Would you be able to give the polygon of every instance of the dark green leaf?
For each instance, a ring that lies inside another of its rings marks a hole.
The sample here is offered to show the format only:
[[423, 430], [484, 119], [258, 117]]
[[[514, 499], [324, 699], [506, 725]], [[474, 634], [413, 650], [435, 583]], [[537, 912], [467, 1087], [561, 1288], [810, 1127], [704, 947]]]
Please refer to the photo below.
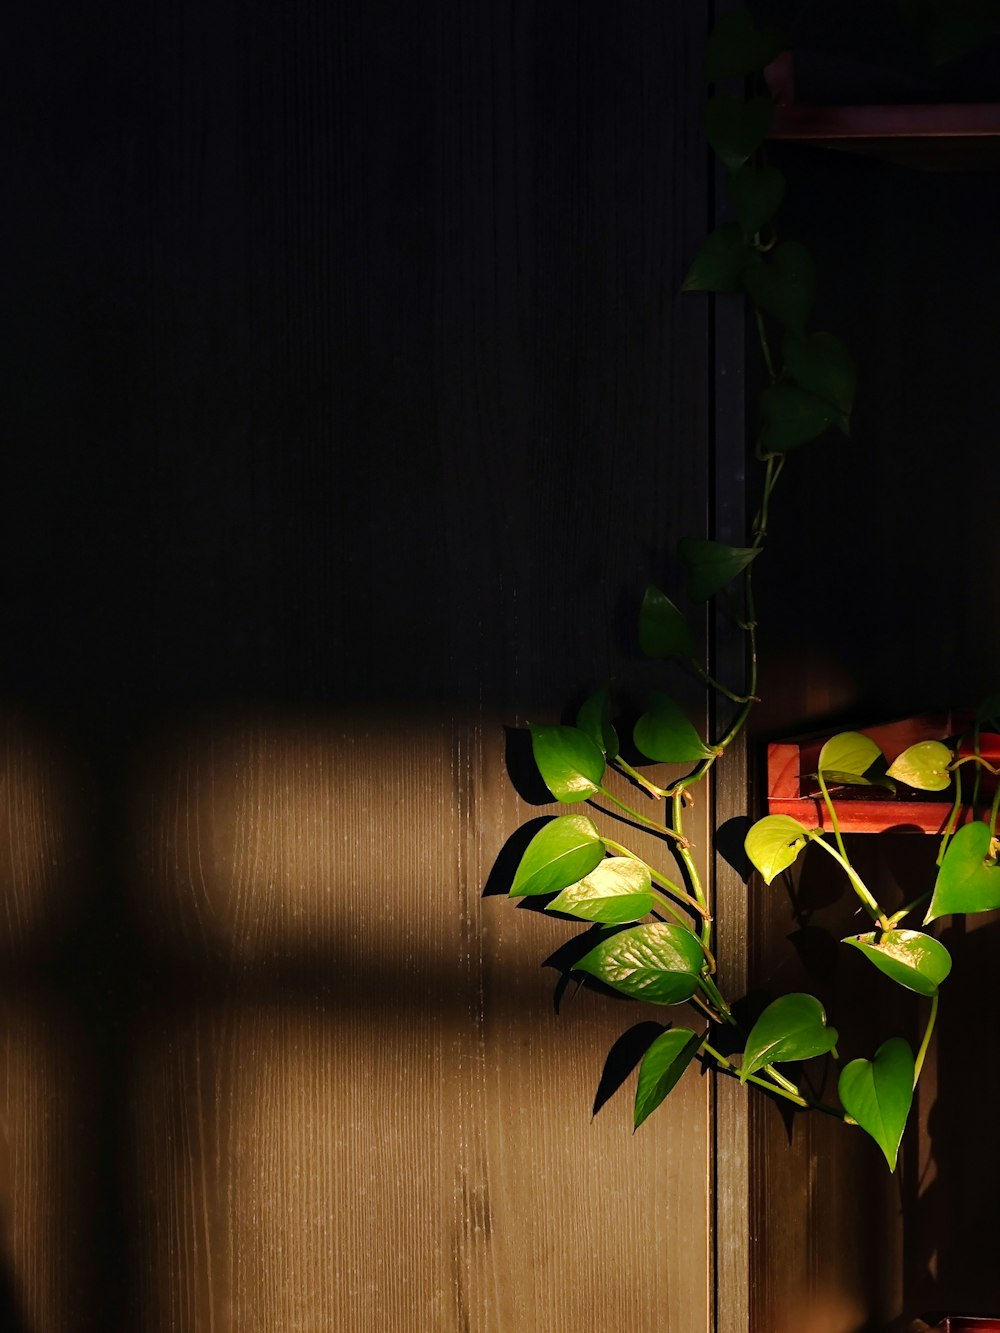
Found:
[[644, 756], [657, 761], [679, 763], [697, 762], [713, 753], [704, 743], [682, 710], [667, 695], [654, 691], [651, 695], [651, 707], [640, 718], [634, 728], [634, 742]]
[[981, 703], [976, 712], [976, 722], [1000, 726], [1000, 694], [993, 694]]
[[727, 78], [738, 77], [763, 69], [785, 49], [785, 38], [776, 28], [757, 28], [751, 15], [746, 9], [735, 9], [722, 16], [713, 27], [708, 39], [704, 67], [706, 80], [711, 83]]
[[737, 548], [710, 540], [685, 538], [678, 543], [679, 554], [688, 571], [688, 591], [693, 600], [704, 601], [726, 586], [760, 554], [756, 548]]
[[740, 225], [728, 224], [716, 229], [708, 235], [690, 266], [682, 285], [682, 291], [734, 292], [743, 289], [742, 274], [753, 254], [752, 249], [745, 240]]
[[760, 396], [761, 416], [760, 446], [766, 453], [783, 453], [817, 437], [834, 422], [838, 414], [832, 405], [795, 385], [779, 383], [768, 387]]
[[639, 642], [641, 651], [647, 656], [659, 658], [679, 657], [688, 658], [694, 656], [695, 648], [692, 633], [686, 619], [670, 599], [656, 587], [650, 585], [646, 589], [639, 615]]
[[844, 732], [831, 737], [823, 746], [819, 756], [818, 769], [826, 776], [828, 772], [836, 772], [840, 781], [847, 775], [864, 776], [883, 759], [881, 750], [871, 738], [859, 732]]
[[952, 775], [947, 769], [953, 758], [951, 751], [942, 742], [931, 740], [917, 743], [904, 750], [894, 761], [887, 771], [889, 776], [920, 790], [940, 791], [946, 789], [951, 783]]
[[786, 336], [783, 347], [785, 368], [799, 387], [831, 404], [837, 410], [836, 423], [842, 427], [850, 419], [856, 387], [856, 368], [850, 351], [830, 333], [816, 333], [804, 338], [791, 334]]
[[647, 1050], [640, 1065], [634, 1108], [634, 1128], [638, 1127], [667, 1097], [699, 1049], [701, 1039], [688, 1028], [671, 1028], [656, 1038]]
[[605, 771], [605, 758], [600, 748], [591, 738], [578, 728], [565, 726], [529, 726], [534, 757], [542, 777], [553, 796], [559, 801], [571, 803], [588, 799], [596, 793]]
[[764, 817], [752, 826], [745, 839], [745, 850], [750, 860], [768, 884], [780, 873], [793, 864], [808, 840], [808, 830], [793, 817], [782, 815], [770, 815]]
[[1000, 907], [1000, 867], [997, 863], [998, 849], [987, 824], [981, 821], [973, 821], [959, 829], [950, 840], [938, 873], [930, 906], [924, 924], [942, 916], [957, 913], [973, 914]]
[[763, 1011], [751, 1031], [745, 1047], [740, 1073], [741, 1082], [765, 1065], [788, 1060], [803, 1060], [828, 1053], [837, 1044], [838, 1032], [827, 1025], [824, 1008], [814, 996], [803, 993], [794, 993], [775, 1000]]
[[902, 986], [924, 996], [933, 996], [951, 970], [951, 958], [946, 948], [934, 938], [916, 931], [899, 929], [886, 932], [874, 932], [845, 938], [844, 942], [857, 948], [881, 971]]
[[912, 1100], [915, 1062], [911, 1049], [904, 1039], [895, 1037], [889, 1039], [880, 1046], [873, 1061], [858, 1059], [850, 1062], [841, 1073], [838, 1085], [840, 1099], [846, 1111], [880, 1145], [891, 1171], [895, 1170], [898, 1151]]
[[593, 740], [606, 756], [613, 758], [619, 754], [619, 740], [610, 716], [610, 692], [606, 686], [582, 703], [577, 715], [576, 722], [577, 727]]
[[768, 97], [758, 97], [747, 100], [728, 96], [710, 98], [705, 109], [705, 129], [711, 147], [728, 170], [735, 171], [746, 162], [763, 142], [772, 125], [774, 117], [774, 105]]
[[801, 332], [811, 310], [815, 289], [815, 275], [813, 261], [805, 247], [795, 241], [786, 241], [778, 244], [770, 254], [747, 267], [744, 274], [744, 285], [751, 298], [763, 311], [794, 331]]
[[749, 239], [759, 232], [774, 216], [781, 204], [785, 190], [785, 177], [777, 168], [771, 167], [756, 168], [749, 164], [742, 167], [728, 178], [728, 188], [738, 222], [744, 236]]
[[602, 941], [575, 966], [629, 997], [660, 1004], [677, 1004], [688, 1000], [698, 987], [698, 979], [705, 960], [700, 944], [691, 931], [679, 925], [656, 923], [626, 929]]
[[631, 857], [613, 857], [603, 861], [582, 880], [565, 888], [545, 909], [608, 925], [618, 925], [639, 920], [650, 912], [653, 902], [649, 869], [641, 862]]
[[554, 893], [579, 880], [591, 872], [604, 859], [605, 847], [592, 820], [584, 815], [558, 816], [542, 827], [526, 848], [513, 880], [509, 895], [515, 897]]

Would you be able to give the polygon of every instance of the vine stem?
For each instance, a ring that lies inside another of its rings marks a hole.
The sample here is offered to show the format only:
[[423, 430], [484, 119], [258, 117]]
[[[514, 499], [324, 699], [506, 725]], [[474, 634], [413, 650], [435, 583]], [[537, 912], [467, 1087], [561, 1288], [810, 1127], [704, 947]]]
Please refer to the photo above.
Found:
[[839, 852], [845, 863], [849, 863], [848, 855], [843, 840], [835, 807], [826, 785], [821, 767], [816, 774], [824, 803], [830, 818], [831, 827], [834, 834]]
[[962, 777], [960, 773], [956, 772], [955, 780], [956, 790], [951, 810], [943, 831], [935, 864], [940, 868], [950, 840], [956, 830], [960, 814], [962, 801]]
[[939, 995], [936, 991], [932, 998], [931, 1008], [923, 1038], [916, 1057], [913, 1085], [915, 1088], [919, 1078], [935, 1024], [938, 1010]]
[[651, 782], [619, 755], [611, 761], [616, 767], [646, 791], [656, 800], [662, 799], [666, 794], [664, 789]]
[[[750, 1082], [786, 1099], [801, 1107], [818, 1110], [844, 1121], [846, 1118], [843, 1111], [816, 1100], [804, 1097], [798, 1090], [790, 1091], [770, 1081], [753, 1074], [746, 1076], [745, 1082]], [[726, 1057], [705, 1041], [701, 1046], [701, 1050], [707, 1053], [716, 1063], [721, 1071], [733, 1077], [740, 1077], [738, 1071]]]
[[888, 925], [890, 929], [895, 929], [904, 918], [912, 911], [926, 901], [932, 896], [933, 890], [928, 890], [922, 894], [888, 918]]
[[598, 784], [597, 790], [610, 802], [631, 817], [660, 835], [677, 841], [682, 847], [686, 845], [686, 841], [681, 833], [666, 825], [657, 823], [619, 799], [602, 785]]
[[818, 845], [840, 864], [846, 873], [857, 895], [873, 919], [884, 932], [891, 929], [888, 918], [850, 862], [826, 841], [820, 833], [812, 832], [810, 842]]

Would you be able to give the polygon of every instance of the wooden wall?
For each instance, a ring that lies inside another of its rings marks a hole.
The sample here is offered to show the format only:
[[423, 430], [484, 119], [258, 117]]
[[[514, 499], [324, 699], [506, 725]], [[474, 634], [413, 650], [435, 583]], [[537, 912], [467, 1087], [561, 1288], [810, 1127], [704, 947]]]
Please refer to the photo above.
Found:
[[694, 1075], [635, 1139], [626, 1091], [590, 1114], [608, 1047], [643, 1015], [586, 992], [553, 1007], [558, 974], [544, 965], [566, 928], [483, 892], [498, 853], [520, 821], [543, 812], [535, 789], [513, 786], [522, 753], [504, 728], [547, 719], [630, 657], [636, 595], [650, 572], [667, 580], [675, 538], [703, 530], [716, 497], [710, 462], [707, 303], [675, 294], [709, 214], [698, 63], [708, 16], [701, 3], [561, 4], [295, 0], [282, 4], [43, 0], [18, 14], [8, 67], [5, 350], [3, 750], [5, 754], [0, 1077], [0, 1315], [10, 1330], [195, 1333], [652, 1329], [696, 1333], [713, 1320], [710, 1085]]

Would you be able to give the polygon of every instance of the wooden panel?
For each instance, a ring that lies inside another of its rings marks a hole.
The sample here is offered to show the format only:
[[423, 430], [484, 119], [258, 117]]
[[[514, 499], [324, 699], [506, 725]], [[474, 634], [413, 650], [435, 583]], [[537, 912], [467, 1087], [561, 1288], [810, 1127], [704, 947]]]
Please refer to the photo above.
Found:
[[[244, 724], [193, 738], [135, 783], [137, 809], [148, 812], [133, 886], [158, 977], [181, 974], [173, 985], [158, 986], [135, 1026], [129, 1124], [142, 1327], [155, 1329], [572, 1329], [625, 1319], [630, 1328], [709, 1327], [708, 1079], [688, 1078], [662, 1124], [633, 1139], [624, 1093], [593, 1118], [591, 1108], [603, 1056], [622, 1030], [622, 1006], [585, 992], [552, 1009], [558, 974], [539, 965], [567, 934], [564, 925], [481, 894], [493, 849], [519, 810], [508, 792], [496, 727], [481, 731], [456, 718], [422, 730], [310, 718], [291, 724]], [[373, 818], [367, 786], [358, 779], [375, 755], [387, 775], [383, 808], [405, 818], [411, 792], [447, 792], [422, 840], [401, 839]], [[651, 1007], [639, 1007], [629, 1022], [663, 1018]], [[338, 791], [336, 820], [326, 815], [332, 790]], [[467, 758], [477, 753], [475, 785]]]
[[[632, 657], [636, 599], [649, 575], [675, 585], [675, 538], [705, 530], [709, 513], [708, 303], [674, 295], [707, 224], [706, 154], [699, 119], [705, 7], [696, 1], [628, 5], [307, 0], [280, 4], [160, 0], [150, 7], [47, 0], [23, 16], [22, 58], [11, 75], [13, 169], [23, 186], [9, 262], [11, 445], [5, 452], [4, 568], [11, 572], [1, 696], [17, 718], [40, 716], [81, 758], [69, 786], [85, 813], [68, 918], [38, 898], [44, 958], [34, 950], [35, 881], [12, 862], [21, 974], [10, 981], [8, 1108], [19, 1149], [0, 1194], [12, 1210], [9, 1258], [32, 1332], [420, 1330], [708, 1329], [711, 1317], [710, 1106], [708, 1082], [691, 1075], [659, 1124], [632, 1138], [625, 1091], [590, 1118], [608, 1047], [641, 1014], [587, 994], [553, 1012], [555, 974], [542, 966], [566, 928], [481, 893], [508, 834], [544, 806], [512, 787], [505, 728], [549, 719]], [[27, 801], [11, 817], [24, 846], [44, 842]]]

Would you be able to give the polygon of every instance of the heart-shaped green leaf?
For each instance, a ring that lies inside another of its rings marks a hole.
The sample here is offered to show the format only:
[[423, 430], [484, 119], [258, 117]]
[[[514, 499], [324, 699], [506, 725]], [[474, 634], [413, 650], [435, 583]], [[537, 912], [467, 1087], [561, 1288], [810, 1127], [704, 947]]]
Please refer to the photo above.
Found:
[[589, 736], [605, 755], [613, 758], [619, 754], [619, 738], [611, 721], [610, 710], [610, 693], [608, 687], [604, 687], [582, 704], [577, 714], [576, 722], [577, 728]]
[[832, 334], [820, 332], [804, 338], [791, 334], [786, 336], [783, 348], [785, 368], [799, 387], [825, 400], [838, 410], [838, 425], [850, 417], [855, 393], [857, 373], [854, 361], [848, 349]]
[[953, 758], [952, 752], [940, 741], [931, 740], [917, 743], [907, 748], [896, 758], [888, 770], [888, 775], [917, 789], [937, 791], [946, 789], [951, 783], [952, 775], [948, 768]]
[[783, 453], [817, 437], [833, 423], [837, 415], [836, 409], [824, 400], [792, 384], [775, 384], [764, 390], [760, 397], [761, 421], [760, 446], [766, 453]]
[[769, 885], [779, 873], [792, 865], [808, 840], [808, 830], [793, 817], [782, 815], [769, 815], [756, 822], [748, 832], [745, 841], [745, 850], [750, 860]]
[[739, 548], [706, 539], [682, 538], [678, 545], [678, 552], [688, 572], [688, 592], [695, 601], [704, 601], [726, 586], [750, 564], [760, 552], [758, 548]]
[[973, 914], [1000, 907], [1000, 867], [997, 863], [998, 849], [987, 824], [981, 821], [973, 821], [959, 829], [950, 840], [938, 873], [930, 906], [925, 918], [925, 924], [941, 916], [957, 913]]
[[793, 240], [777, 244], [769, 256], [749, 265], [744, 272], [744, 286], [751, 298], [759, 308], [793, 331], [801, 333], [812, 306], [815, 290], [815, 273], [813, 261], [806, 248]]
[[705, 744], [682, 710], [665, 694], [653, 691], [650, 707], [637, 721], [633, 733], [636, 746], [645, 757], [658, 761], [680, 763], [697, 762], [713, 753]]
[[763, 1011], [749, 1034], [740, 1071], [740, 1078], [744, 1083], [748, 1076], [766, 1065], [782, 1061], [803, 1060], [828, 1053], [837, 1044], [838, 1032], [827, 1025], [825, 1012], [819, 1000], [807, 993], [793, 993], [775, 1000]]
[[638, 1127], [667, 1097], [699, 1049], [701, 1039], [688, 1028], [671, 1028], [656, 1038], [645, 1053], [640, 1066], [634, 1106], [634, 1128]]
[[736, 292], [742, 289], [742, 273], [755, 252], [748, 244], [739, 225], [727, 224], [716, 229], [708, 235], [691, 264], [682, 284], [682, 291]]
[[880, 1046], [873, 1061], [858, 1059], [850, 1062], [841, 1073], [838, 1085], [839, 1097], [846, 1111], [880, 1146], [891, 1171], [895, 1170], [899, 1147], [912, 1101], [915, 1063], [911, 1049], [904, 1039], [895, 1037], [889, 1039]]
[[630, 928], [605, 938], [575, 966], [626, 996], [658, 1004], [677, 1004], [688, 1000], [698, 987], [698, 979], [705, 962], [703, 951], [695, 935], [683, 926], [659, 922]]
[[902, 986], [924, 996], [934, 996], [951, 969], [951, 959], [947, 950], [937, 939], [917, 931], [897, 929], [883, 933], [875, 932], [845, 938], [843, 942], [852, 945], [862, 953], [881, 971]]
[[730, 11], [719, 18], [708, 37], [704, 67], [706, 80], [711, 83], [724, 79], [739, 77], [765, 68], [786, 46], [782, 32], [774, 28], [757, 28], [749, 11], [741, 8]]
[[752, 238], [772, 219], [780, 206], [785, 193], [785, 178], [777, 168], [771, 167], [756, 168], [747, 163], [728, 178], [728, 188], [736, 216], [745, 238]]
[[818, 769], [825, 777], [828, 772], [836, 772], [841, 781], [851, 775], [862, 777], [883, 759], [881, 750], [871, 738], [859, 732], [844, 732], [831, 737], [823, 746], [819, 756]]
[[639, 642], [641, 651], [648, 656], [658, 658], [680, 657], [689, 658], [694, 655], [695, 647], [692, 632], [684, 616], [667, 596], [657, 588], [651, 585], [646, 588], [639, 616]]
[[605, 771], [605, 758], [600, 747], [586, 734], [578, 728], [566, 726], [529, 726], [534, 757], [540, 773], [553, 796], [561, 802], [571, 803], [589, 799], [597, 792]]
[[509, 896], [516, 897], [555, 893], [587, 876], [604, 858], [605, 846], [592, 819], [582, 815], [557, 816], [541, 828], [528, 844], [514, 877]]
[[617, 925], [637, 921], [649, 913], [653, 903], [650, 872], [642, 862], [630, 857], [613, 857], [604, 860], [582, 880], [567, 887], [546, 906], [546, 910], [561, 912], [581, 919], [608, 925]]
[[772, 125], [774, 117], [774, 105], [768, 97], [758, 97], [747, 100], [729, 96], [719, 96], [709, 99], [705, 109], [704, 122], [708, 140], [713, 150], [729, 171], [735, 171], [746, 162], [763, 142]]

